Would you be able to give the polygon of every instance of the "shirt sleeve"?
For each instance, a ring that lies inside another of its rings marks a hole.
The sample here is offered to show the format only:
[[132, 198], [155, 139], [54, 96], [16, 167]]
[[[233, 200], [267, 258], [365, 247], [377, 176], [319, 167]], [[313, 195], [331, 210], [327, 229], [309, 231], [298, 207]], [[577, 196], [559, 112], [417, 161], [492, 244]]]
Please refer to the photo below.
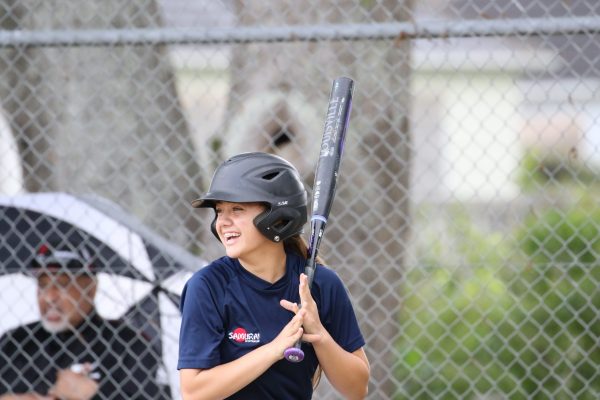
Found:
[[221, 363], [219, 347], [224, 337], [224, 324], [218, 304], [220, 304], [217, 284], [210, 284], [205, 277], [195, 274], [186, 284], [182, 293], [180, 306], [182, 317], [179, 344], [179, 352], [178, 369], [204, 369], [211, 368]]
[[351, 301], [345, 286], [337, 274], [332, 270], [326, 267], [320, 267], [317, 273], [321, 276], [318, 277], [321, 303], [320, 317], [324, 326], [335, 341], [345, 350], [349, 352], [354, 352], [364, 346], [365, 342], [361, 332], [359, 326]]

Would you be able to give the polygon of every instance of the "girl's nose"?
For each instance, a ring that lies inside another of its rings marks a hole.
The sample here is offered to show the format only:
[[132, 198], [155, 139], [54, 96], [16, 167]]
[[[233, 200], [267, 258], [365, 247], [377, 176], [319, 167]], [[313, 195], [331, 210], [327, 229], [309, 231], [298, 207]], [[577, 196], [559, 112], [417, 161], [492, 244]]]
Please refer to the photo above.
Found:
[[218, 216], [217, 221], [217, 225], [227, 225], [231, 224], [231, 221], [230, 214], [226, 212], [221, 212]]

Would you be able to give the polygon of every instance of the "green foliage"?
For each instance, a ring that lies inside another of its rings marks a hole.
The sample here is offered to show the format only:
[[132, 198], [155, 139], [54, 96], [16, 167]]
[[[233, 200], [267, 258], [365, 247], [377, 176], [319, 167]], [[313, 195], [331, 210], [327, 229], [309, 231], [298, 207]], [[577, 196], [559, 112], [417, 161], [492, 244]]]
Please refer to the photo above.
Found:
[[521, 163], [517, 179], [520, 186], [525, 192], [548, 187], [559, 184], [564, 191], [564, 185], [574, 184], [578, 186], [598, 183], [600, 175], [596, 169], [590, 167], [577, 158], [575, 151], [569, 156], [561, 156], [554, 154], [531, 150], [525, 154]]
[[376, 3], [375, 0], [360, 0], [360, 5], [365, 8], [369, 9], [373, 7]]
[[598, 262], [600, 254], [600, 210], [589, 211], [583, 207], [566, 212], [555, 209], [549, 211], [541, 217], [532, 216], [528, 219], [525, 227], [519, 234], [520, 242], [525, 255], [533, 262], [537, 264], [547, 264], [568, 263], [589, 264]]
[[[407, 294], [400, 317], [402, 333], [398, 346], [401, 357], [396, 373], [401, 385], [397, 399], [455, 398], [459, 399], [476, 398], [479, 393], [490, 393], [504, 385], [512, 386], [496, 353], [501, 344], [498, 339], [497, 331], [512, 304], [506, 285], [498, 274], [506, 248], [500, 235], [485, 234], [477, 230], [464, 210], [455, 210], [452, 226], [444, 244], [433, 241], [421, 257], [425, 264], [407, 272], [402, 291]], [[451, 248], [459, 249], [458, 254], [451, 255], [445, 254], [448, 241], [452, 242]]]
[[[395, 374], [401, 383], [397, 399], [427, 399], [436, 398], [477, 399], [482, 397], [520, 399], [596, 399], [600, 391], [600, 249], [600, 210], [581, 207], [571, 211], [551, 210], [539, 217], [531, 216], [517, 232], [514, 249], [497, 237], [478, 233], [468, 219], [459, 216], [455, 219], [454, 246], [461, 252], [452, 258], [443, 253], [441, 243], [431, 243], [432, 252], [422, 257], [426, 266], [408, 271], [402, 290], [406, 295], [400, 317], [402, 333], [398, 346], [400, 356]], [[506, 269], [507, 255], [521, 249], [521, 258], [511, 257], [511, 267]], [[459, 268], [448, 263], [457, 260], [466, 261]]]
[[539, 378], [534, 382], [529, 382], [526, 386], [529, 393], [540, 393], [542, 389], [551, 393], [564, 393], [563, 398], [572, 398], [574, 393], [578, 399], [598, 398], [600, 391], [600, 350], [598, 343], [600, 332], [600, 210], [587, 211], [583, 207], [569, 211], [551, 210], [538, 218], [532, 217], [519, 234], [521, 247], [530, 263], [519, 273], [518, 285], [512, 288], [519, 301], [519, 315], [513, 312], [512, 318], [519, 323], [521, 333], [530, 339], [528, 351], [523, 353], [520, 358], [529, 366], [530, 375]]
[[454, 273], [441, 269], [419, 272], [413, 270], [407, 280], [413, 294], [406, 299], [400, 321], [403, 333], [399, 348], [402, 359], [397, 370], [398, 378], [403, 382], [401, 399], [430, 399], [439, 396], [447, 399], [451, 393], [462, 399], [474, 397], [479, 393], [487, 393], [497, 386], [503, 384], [505, 373], [495, 353], [494, 346], [502, 346], [497, 340], [496, 328], [501, 324], [510, 302], [505, 285], [487, 268], [479, 268], [470, 274]]

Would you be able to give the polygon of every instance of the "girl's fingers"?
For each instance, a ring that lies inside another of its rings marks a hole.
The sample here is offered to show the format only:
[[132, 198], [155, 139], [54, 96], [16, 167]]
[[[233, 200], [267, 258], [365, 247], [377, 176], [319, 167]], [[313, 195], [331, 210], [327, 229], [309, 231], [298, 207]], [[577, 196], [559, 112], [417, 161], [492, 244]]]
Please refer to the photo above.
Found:
[[299, 292], [301, 303], [305, 307], [312, 308], [314, 304], [314, 301], [311, 294], [310, 290], [308, 286], [308, 279], [305, 273], [300, 275], [300, 279]]
[[309, 343], [314, 343], [320, 341], [322, 337], [322, 335], [318, 334], [312, 334], [304, 333], [302, 336], [302, 341]]
[[311, 303], [313, 300], [308, 283], [308, 278], [306, 274], [302, 273], [300, 276], [299, 294], [300, 296], [301, 304], [305, 305]]
[[302, 305], [302, 309], [306, 312], [304, 319], [305, 338], [307, 335], [306, 331], [317, 336], [311, 337], [307, 337], [307, 342], [315, 342], [320, 340], [322, 331], [324, 329], [321, 323], [317, 306], [312, 296], [308, 283], [308, 278], [306, 274], [300, 274], [300, 284], [299, 291]]
[[302, 327], [303, 321], [305, 315], [305, 311], [300, 309], [292, 319], [288, 325], [293, 332], [295, 332]]
[[[306, 304], [306, 300], [312, 300], [312, 297], [308, 288], [307, 277], [303, 272], [300, 276], [300, 285], [299, 289], [300, 299], [302, 304]], [[287, 310], [297, 314], [300, 309], [301, 308], [299, 304], [291, 302], [287, 300], [280, 300], [280, 305]]]
[[306, 310], [298, 310], [294, 318], [298, 320], [299, 326], [302, 326], [304, 318], [306, 314]]
[[300, 280], [299, 291], [301, 302], [303, 304], [305, 304], [307, 299], [310, 298], [310, 292], [308, 288], [307, 279], [307, 278], [306, 274], [302, 273], [300, 276]]
[[280, 305], [287, 310], [292, 312], [295, 314], [298, 312], [299, 308], [298, 304], [285, 300], [280, 300]]
[[274, 342], [278, 343], [279, 349], [281, 352], [281, 357], [283, 357], [284, 350], [290, 347], [301, 339], [304, 333], [304, 329], [302, 328], [303, 320], [305, 313], [304, 311], [299, 311], [292, 319], [283, 329], [278, 336]]

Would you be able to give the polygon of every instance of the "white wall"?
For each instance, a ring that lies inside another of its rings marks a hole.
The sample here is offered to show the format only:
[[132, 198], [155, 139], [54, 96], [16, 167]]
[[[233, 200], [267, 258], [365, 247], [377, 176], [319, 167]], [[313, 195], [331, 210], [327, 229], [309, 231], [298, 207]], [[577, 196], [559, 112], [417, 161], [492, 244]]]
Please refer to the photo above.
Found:
[[16, 145], [9, 128], [4, 117], [0, 113], [0, 194], [10, 195], [18, 193], [22, 191], [22, 186], [23, 182], [22, 177], [22, 172], [19, 164], [19, 160]]
[[413, 114], [414, 153], [413, 184], [415, 201], [426, 199], [439, 200], [453, 199], [472, 201], [485, 201], [513, 197], [517, 191], [514, 174], [521, 156], [519, 137], [522, 120], [519, 114], [519, 105], [523, 99], [510, 74], [492, 73], [449, 73], [441, 71], [431, 74], [421, 74], [417, 71], [413, 85], [413, 91], [415, 98]]

